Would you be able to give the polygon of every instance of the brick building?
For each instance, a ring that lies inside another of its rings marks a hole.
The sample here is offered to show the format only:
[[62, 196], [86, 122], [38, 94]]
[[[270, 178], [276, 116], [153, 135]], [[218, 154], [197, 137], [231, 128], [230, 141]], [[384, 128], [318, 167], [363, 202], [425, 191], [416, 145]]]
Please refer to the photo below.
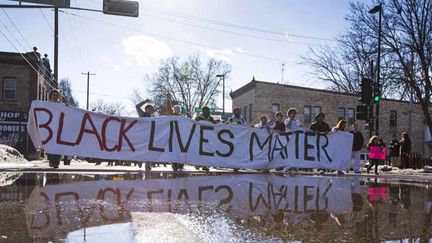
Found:
[[26, 129], [27, 115], [33, 100], [47, 100], [49, 91], [57, 86], [57, 83], [53, 80], [49, 63], [47, 57], [41, 58], [35, 47], [33, 52], [23, 53], [0, 52], [0, 88], [1, 92], [0, 97], [0, 143], [8, 145], [16, 148], [26, 155], [31, 157], [34, 150], [29, 138], [28, 140]]
[[[340, 93], [332, 91], [295, 86], [261, 81], [253, 80], [230, 94], [233, 101], [233, 106], [242, 108], [243, 115], [249, 124], [259, 123], [259, 116], [263, 114], [273, 118], [276, 111], [283, 111], [285, 115], [287, 110], [292, 107], [296, 108], [298, 112], [297, 116], [303, 127], [309, 127], [310, 123], [314, 121], [315, 114], [319, 112], [325, 113], [326, 117], [326, 121], [331, 127], [335, 126], [338, 120], [343, 118], [348, 121], [347, 130], [351, 129], [351, 126], [355, 121], [356, 106], [360, 104], [358, 100], [359, 96], [355, 94], [347, 93]], [[398, 139], [403, 131], [408, 131], [409, 109], [409, 102], [387, 99], [381, 99], [380, 104], [380, 136], [387, 145], [395, 133]], [[412, 111], [412, 131], [411, 135], [413, 152], [417, 152], [422, 153], [424, 157], [429, 157], [431, 149], [430, 140], [425, 132], [425, 125], [423, 117], [423, 113], [419, 105], [414, 104]], [[365, 139], [369, 138], [369, 133], [365, 128], [365, 121], [357, 121]]]

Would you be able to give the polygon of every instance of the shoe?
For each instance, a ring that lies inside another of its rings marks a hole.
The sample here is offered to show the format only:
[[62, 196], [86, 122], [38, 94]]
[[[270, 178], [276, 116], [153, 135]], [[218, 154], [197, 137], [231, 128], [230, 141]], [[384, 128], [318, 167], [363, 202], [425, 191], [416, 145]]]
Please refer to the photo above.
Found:
[[337, 175], [344, 175], [344, 172], [340, 170], [338, 170], [337, 173]]
[[53, 166], [54, 169], [58, 169], [60, 167], [56, 166]]
[[379, 175], [379, 173], [377, 172], [375, 172], [375, 175]]
[[325, 171], [323, 170], [319, 170], [318, 174], [319, 172], [319, 175], [324, 175], [325, 173]]
[[361, 174], [361, 172], [360, 171], [356, 171], [353, 173], [357, 174]]
[[239, 171], [239, 169], [237, 168], [235, 168], [233, 169], [234, 173], [238, 173]]

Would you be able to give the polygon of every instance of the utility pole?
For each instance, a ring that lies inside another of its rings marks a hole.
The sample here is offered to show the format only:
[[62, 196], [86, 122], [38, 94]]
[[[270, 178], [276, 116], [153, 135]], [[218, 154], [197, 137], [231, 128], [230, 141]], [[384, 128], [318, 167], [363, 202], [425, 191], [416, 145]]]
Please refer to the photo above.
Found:
[[[374, 7], [367, 12], [371, 14], [379, 13], [378, 33], [378, 37], [377, 64], [377, 69], [376, 86], [375, 86], [379, 96], [381, 95], [380, 78], [380, 65], [381, 47], [382, 27], [382, 4], [379, 4]], [[375, 111], [375, 116], [376, 122], [375, 129], [377, 136], [379, 133], [379, 102], [376, 102]]]
[[284, 78], [285, 64], [286, 63], [282, 63], [281, 66], [281, 85], [283, 82]]
[[54, 8], [54, 78], [55, 86], [58, 87], [58, 47], [58, 31], [59, 27], [58, 22], [58, 7]]
[[86, 72], [88, 73], [80, 73], [83, 75], [87, 75], [87, 96], [86, 109], [89, 110], [89, 85], [90, 75], [97, 75], [94, 73]]
[[223, 95], [222, 93], [223, 97], [223, 102], [222, 106], [223, 104], [222, 115], [222, 120], [224, 119], [225, 115], [225, 74], [217, 74], [219, 75], [215, 75], [217, 76], [215, 77], [222, 78], [223, 84], [223, 93], [222, 91]]

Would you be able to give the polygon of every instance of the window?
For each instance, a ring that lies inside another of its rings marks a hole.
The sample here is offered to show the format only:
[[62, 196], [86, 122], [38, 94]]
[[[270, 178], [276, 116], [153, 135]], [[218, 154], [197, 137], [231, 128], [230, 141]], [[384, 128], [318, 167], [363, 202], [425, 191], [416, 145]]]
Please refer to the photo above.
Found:
[[305, 125], [308, 124], [310, 124], [312, 120], [311, 106], [304, 106], [304, 108], [303, 121]]
[[341, 119], [345, 119], [345, 108], [341, 107], [340, 106], [337, 110], [338, 117], [338, 121], [343, 120]]
[[8, 100], [15, 100], [16, 98], [16, 79], [12, 78], [4, 78], [3, 81], [3, 99]]
[[247, 119], [247, 106], [244, 106], [243, 114], [243, 118], [246, 119]]
[[347, 111], [347, 119], [348, 125], [350, 125], [354, 124], [355, 120], [355, 109], [351, 108], [348, 108]]
[[252, 104], [249, 104], [249, 123], [253, 122], [252, 121]]
[[390, 122], [389, 124], [390, 128], [396, 128], [397, 126], [397, 111], [393, 110], [391, 110], [390, 113], [390, 117], [389, 122]]
[[274, 103], [272, 105], [272, 110], [273, 116], [276, 112], [280, 111], [280, 104]]
[[315, 117], [316, 114], [321, 113], [321, 107], [319, 106], [315, 106], [313, 107], [313, 111], [311, 115], [311, 116]]

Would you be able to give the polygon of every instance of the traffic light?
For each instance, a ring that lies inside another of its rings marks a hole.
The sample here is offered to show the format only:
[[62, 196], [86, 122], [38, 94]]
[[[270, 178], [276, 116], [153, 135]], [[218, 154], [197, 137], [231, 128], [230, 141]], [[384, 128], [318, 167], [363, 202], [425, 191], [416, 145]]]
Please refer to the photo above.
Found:
[[137, 1], [117, 0], [104, 0], [103, 3], [103, 13], [105, 14], [116, 15], [134, 17], [138, 17], [139, 13], [139, 4]]
[[379, 102], [381, 98], [381, 91], [379, 86], [377, 85], [374, 86], [374, 91], [373, 102], [375, 103], [379, 103]]
[[361, 83], [361, 87], [360, 102], [366, 104], [370, 103], [372, 100], [372, 94], [373, 90], [372, 85], [372, 80], [368, 78], [362, 78]]
[[362, 120], [367, 121], [368, 119], [368, 106], [366, 105], [360, 105], [356, 107], [356, 119], [358, 120]]

